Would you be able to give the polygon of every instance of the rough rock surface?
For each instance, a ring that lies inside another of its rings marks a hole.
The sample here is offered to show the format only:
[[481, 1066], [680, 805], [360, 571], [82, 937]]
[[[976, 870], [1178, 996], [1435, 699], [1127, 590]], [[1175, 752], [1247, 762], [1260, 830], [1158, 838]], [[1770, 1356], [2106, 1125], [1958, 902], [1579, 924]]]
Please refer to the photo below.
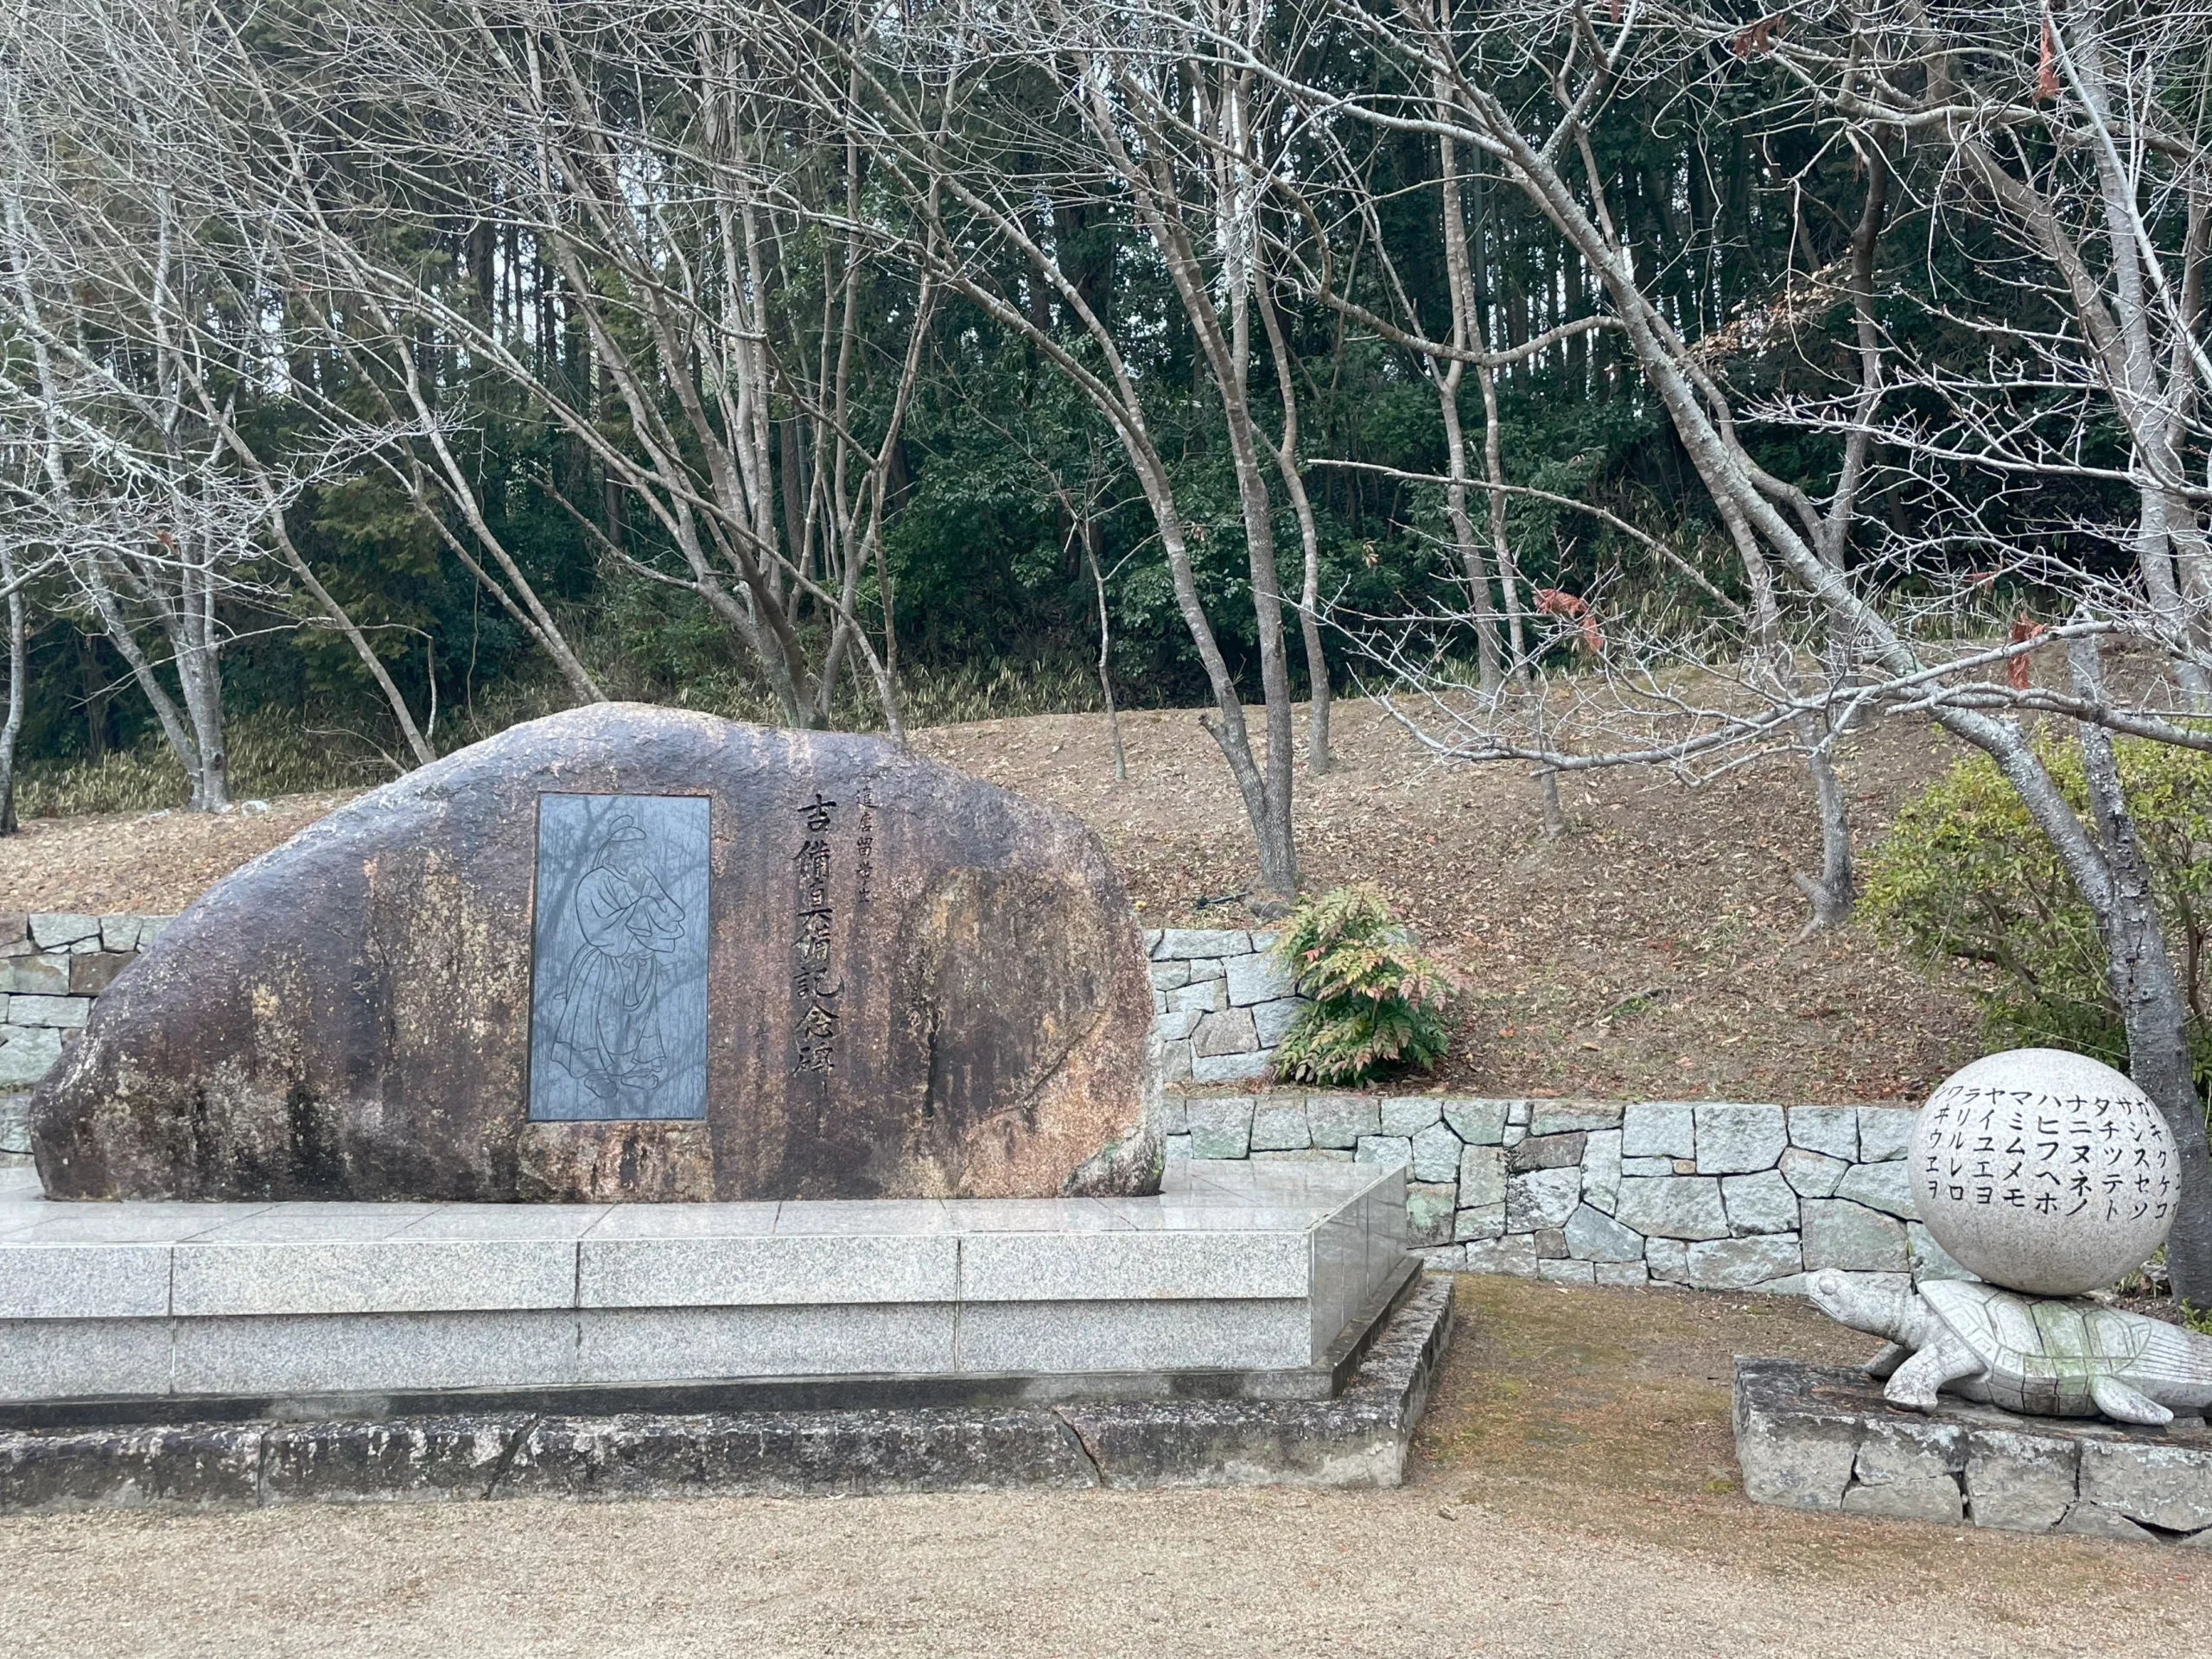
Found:
[[[33, 1147], [48, 1193], [57, 1198], [529, 1200], [1022, 1196], [1153, 1190], [1159, 1160], [1146, 1044], [1152, 997], [1142, 950], [1120, 880], [1078, 821], [870, 738], [767, 730], [677, 711], [616, 703], [518, 726], [355, 801], [210, 889], [100, 1001], [89, 1028], [33, 1100]], [[702, 1121], [531, 1122], [527, 1116], [537, 800], [540, 792], [706, 796], [710, 799], [707, 1114]], [[828, 971], [811, 982], [836, 988], [833, 1033], [812, 1023], [795, 861], [810, 834], [828, 840]], [[801, 1045], [826, 1042], [830, 1065], [803, 1068]], [[836, 804], [825, 829], [808, 815], [823, 800]]]

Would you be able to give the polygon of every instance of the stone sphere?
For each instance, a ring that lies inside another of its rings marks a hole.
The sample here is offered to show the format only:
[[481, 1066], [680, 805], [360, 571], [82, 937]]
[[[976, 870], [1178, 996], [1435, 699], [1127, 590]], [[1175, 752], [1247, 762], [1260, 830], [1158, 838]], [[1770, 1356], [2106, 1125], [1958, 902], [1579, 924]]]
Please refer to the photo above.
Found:
[[1918, 1116], [1910, 1152], [1912, 1190], [1923, 1224], [1951, 1256], [1986, 1281], [2031, 1294], [2072, 1295], [2104, 1287], [2139, 1265], [2166, 1239], [2178, 1203], [2179, 1165], [2171, 1133], [2157, 1107], [2126, 1075], [2087, 1057], [2050, 1049], [2019, 1049], [1991, 1055], [1965, 1066], [1937, 1088]]

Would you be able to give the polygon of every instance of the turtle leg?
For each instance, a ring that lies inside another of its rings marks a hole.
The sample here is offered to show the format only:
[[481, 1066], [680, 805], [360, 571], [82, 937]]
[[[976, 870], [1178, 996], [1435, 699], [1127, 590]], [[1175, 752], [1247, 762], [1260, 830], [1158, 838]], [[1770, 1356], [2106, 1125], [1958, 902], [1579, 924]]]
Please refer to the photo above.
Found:
[[2174, 1414], [2171, 1409], [2114, 1378], [2101, 1376], [2090, 1382], [2091, 1395], [2096, 1406], [2104, 1414], [2120, 1421], [2161, 1427], [2171, 1422]]
[[1912, 1355], [1913, 1350], [1905, 1344], [1892, 1342], [1888, 1344], [1875, 1356], [1865, 1363], [1862, 1369], [1870, 1378], [1882, 1380], [1891, 1376]]
[[1953, 1380], [1980, 1374], [1986, 1370], [1985, 1363], [1953, 1333], [1944, 1331], [1897, 1368], [1885, 1390], [1885, 1398], [1892, 1404], [1925, 1413], [1935, 1410], [1937, 1391]]

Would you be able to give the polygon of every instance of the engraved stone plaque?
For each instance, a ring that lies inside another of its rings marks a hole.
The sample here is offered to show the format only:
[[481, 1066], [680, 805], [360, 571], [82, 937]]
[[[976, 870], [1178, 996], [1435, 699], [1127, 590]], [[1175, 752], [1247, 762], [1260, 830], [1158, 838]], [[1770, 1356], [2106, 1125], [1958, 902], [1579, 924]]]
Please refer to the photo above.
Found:
[[709, 805], [707, 797], [545, 793], [538, 795], [528, 1114], [532, 1120], [697, 1119], [706, 1114]]

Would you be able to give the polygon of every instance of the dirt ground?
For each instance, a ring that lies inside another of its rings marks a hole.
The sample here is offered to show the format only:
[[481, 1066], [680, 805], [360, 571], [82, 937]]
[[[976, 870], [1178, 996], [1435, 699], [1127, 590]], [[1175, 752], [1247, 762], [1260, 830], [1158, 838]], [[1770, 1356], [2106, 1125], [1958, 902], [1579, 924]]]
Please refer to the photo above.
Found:
[[1729, 1356], [1739, 1351], [1856, 1360], [1870, 1344], [1793, 1300], [1600, 1290], [1462, 1277], [1460, 1331], [1404, 1489], [1319, 1493], [1282, 1489], [769, 1500], [307, 1508], [223, 1516], [94, 1514], [0, 1520], [0, 1647], [15, 1659], [272, 1659], [461, 1654], [478, 1659], [736, 1655], [1515, 1655], [1542, 1659], [1669, 1659], [1693, 1655], [1864, 1656], [2212, 1652], [2212, 1554], [2099, 1541], [2041, 1538], [1754, 1508], [1737, 1492], [1727, 1421]]
[[[1859, 927], [1795, 944], [1805, 912], [1789, 873], [1816, 863], [1816, 831], [1801, 772], [1783, 761], [1744, 771], [1696, 791], [1642, 772], [1583, 775], [1562, 788], [1574, 831], [1558, 842], [1541, 836], [1532, 785], [1518, 768], [1436, 766], [1374, 705], [1347, 701], [1337, 712], [1338, 766], [1324, 779], [1299, 778], [1298, 836], [1308, 887], [1373, 880], [1463, 978], [1469, 992], [1460, 1042], [1439, 1075], [1408, 1084], [1497, 1093], [1841, 1102], [1914, 1098], [1977, 1051], [1977, 1016], [1959, 984], [1936, 982]], [[1090, 714], [991, 721], [918, 733], [916, 747], [982, 778], [1070, 807], [1101, 834], [1147, 921], [1243, 922], [1253, 873], [1249, 832], [1224, 766], [1191, 710], [1125, 715], [1129, 781], [1113, 784], [1104, 717]], [[0, 910], [168, 911], [347, 798], [333, 794], [279, 798], [265, 812], [39, 820], [0, 845]], [[1954, 756], [1926, 731], [1898, 726], [1856, 738], [1840, 762], [1862, 850], [1872, 843], [1904, 794]]]

